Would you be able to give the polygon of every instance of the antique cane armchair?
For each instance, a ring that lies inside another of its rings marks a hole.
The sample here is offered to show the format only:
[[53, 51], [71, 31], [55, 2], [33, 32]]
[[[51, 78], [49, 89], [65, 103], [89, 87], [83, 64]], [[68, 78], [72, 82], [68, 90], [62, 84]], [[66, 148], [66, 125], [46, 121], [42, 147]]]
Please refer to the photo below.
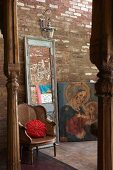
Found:
[[[55, 124], [54, 122], [47, 119], [47, 114], [46, 110], [43, 106], [39, 105], [37, 106], [33, 106], [23, 103], [24, 104], [19, 104], [18, 109], [18, 116], [19, 126], [20, 144], [20, 154], [22, 159], [22, 150], [23, 146], [28, 147], [30, 152], [30, 156], [31, 164], [33, 164], [33, 148], [36, 148], [38, 151], [38, 147], [43, 145], [52, 144], [54, 147], [54, 156], [56, 156], [56, 141], [55, 128]], [[35, 120], [35, 119], [39, 120], [45, 123], [47, 131], [46, 132], [46, 136], [43, 137], [39, 137], [35, 138], [31, 137], [27, 134], [26, 123], [30, 120]]]

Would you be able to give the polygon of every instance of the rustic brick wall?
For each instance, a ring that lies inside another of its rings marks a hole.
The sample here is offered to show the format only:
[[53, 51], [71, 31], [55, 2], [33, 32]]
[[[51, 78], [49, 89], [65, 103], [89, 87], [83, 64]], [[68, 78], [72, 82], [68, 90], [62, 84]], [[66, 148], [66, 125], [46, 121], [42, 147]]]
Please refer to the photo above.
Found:
[[[85, 81], [96, 80], [97, 68], [90, 62], [89, 55], [89, 45], [91, 30], [91, 20], [92, 4], [92, 0], [18, 0], [18, 22], [19, 42], [20, 58], [21, 70], [19, 78], [19, 82], [20, 86], [19, 89], [19, 103], [27, 101], [26, 100], [25, 75], [25, 68], [24, 45], [24, 36], [33, 36], [43, 38], [40, 29], [39, 23], [39, 19], [42, 15], [42, 14], [47, 8], [51, 9], [52, 14], [51, 18], [52, 24], [56, 29], [53, 39], [54, 38], [56, 42], [56, 61], [57, 81]], [[0, 98], [1, 96], [0, 105], [0, 144], [0, 148], [6, 145], [6, 90], [5, 86], [6, 82], [6, 79], [3, 73], [3, 40], [1, 37], [0, 42], [0, 72], [1, 70], [0, 79]]]
[[57, 80], [60, 81], [88, 81], [92, 79], [95, 80], [97, 71], [96, 66], [92, 65], [89, 59], [89, 46], [91, 27], [91, 20], [92, 4], [92, 0], [38, 0], [19, 0], [18, 3], [18, 12], [19, 20], [18, 18], [19, 26], [19, 37], [20, 35], [22, 42], [25, 35], [30, 35], [40, 37], [42, 37], [40, 30], [39, 23], [39, 19], [42, 15], [42, 14], [46, 9], [50, 8], [52, 12], [52, 14], [51, 18], [52, 24], [57, 30], [55, 31], [54, 38], [56, 41], [56, 50]]

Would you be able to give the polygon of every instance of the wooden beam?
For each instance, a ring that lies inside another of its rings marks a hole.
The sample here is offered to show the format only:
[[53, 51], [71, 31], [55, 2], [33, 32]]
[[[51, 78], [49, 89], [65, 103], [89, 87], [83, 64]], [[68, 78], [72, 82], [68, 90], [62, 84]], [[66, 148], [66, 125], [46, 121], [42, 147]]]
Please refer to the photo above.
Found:
[[5, 3], [1, 0], [0, 1], [0, 30], [3, 35], [3, 31], [4, 23], [3, 15], [4, 11], [3, 13], [4, 10], [3, 7], [3, 3]]
[[0, 1], [0, 30], [2, 30], [2, 23], [3, 25], [2, 20], [2, 1]]
[[18, 77], [20, 69], [19, 62], [18, 42], [17, 21], [17, 4], [16, 0], [4, 0], [3, 3], [3, 18], [4, 18], [3, 23], [3, 27], [4, 47], [4, 72], [7, 77], [7, 142], [8, 146], [7, 159], [7, 169], [10, 170], [19, 170], [21, 169], [20, 162], [19, 133], [18, 120], [18, 108], [17, 104], [18, 102], [17, 98], [18, 88]]

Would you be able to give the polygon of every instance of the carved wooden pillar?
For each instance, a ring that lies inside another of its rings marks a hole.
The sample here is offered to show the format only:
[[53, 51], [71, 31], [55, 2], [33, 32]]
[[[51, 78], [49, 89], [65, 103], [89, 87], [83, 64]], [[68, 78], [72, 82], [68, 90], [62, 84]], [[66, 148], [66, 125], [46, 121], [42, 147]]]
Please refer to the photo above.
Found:
[[8, 109], [7, 114], [7, 139], [8, 145], [7, 166], [7, 170], [20, 170], [20, 157], [19, 140], [19, 136], [18, 121], [18, 117], [17, 112], [18, 114], [17, 105], [17, 94], [18, 86], [19, 86], [17, 82], [17, 76], [18, 72], [14, 70], [13, 69], [8, 77], [7, 88], [7, 111]]
[[20, 164], [20, 157], [19, 140], [19, 136], [18, 117], [17, 96], [18, 84], [17, 80], [19, 73], [20, 69], [19, 64], [18, 43], [17, 24], [17, 7], [16, 0], [4, 0], [3, 3], [3, 19], [4, 17], [3, 24], [3, 30], [2, 30], [4, 38], [4, 72], [7, 77], [7, 142], [8, 146], [7, 159], [7, 170], [19, 170], [21, 169]]
[[98, 96], [98, 166], [97, 170], [112, 170], [113, 168], [112, 164], [113, 160], [113, 149], [112, 151], [113, 143], [112, 135], [113, 133], [113, 115], [112, 111], [113, 107], [113, 101], [112, 103], [113, 97], [113, 46], [113, 1], [111, 0], [93, 0], [92, 22], [92, 29], [90, 47], [90, 55], [92, 63], [96, 65], [99, 70], [98, 77], [99, 78], [95, 86], [96, 88], [96, 92]]

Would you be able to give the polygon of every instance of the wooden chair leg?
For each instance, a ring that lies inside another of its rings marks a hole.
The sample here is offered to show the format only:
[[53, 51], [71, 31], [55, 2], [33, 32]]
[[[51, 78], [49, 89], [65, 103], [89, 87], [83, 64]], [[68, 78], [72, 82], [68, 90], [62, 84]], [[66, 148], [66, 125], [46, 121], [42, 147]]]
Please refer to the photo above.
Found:
[[56, 157], [56, 143], [53, 144], [54, 148], [54, 157]]
[[36, 149], [38, 155], [38, 146], [36, 146]]
[[33, 163], [33, 149], [34, 148], [30, 147], [30, 156], [31, 166]]
[[22, 160], [23, 147], [22, 143], [21, 145], [20, 143], [20, 159]]

